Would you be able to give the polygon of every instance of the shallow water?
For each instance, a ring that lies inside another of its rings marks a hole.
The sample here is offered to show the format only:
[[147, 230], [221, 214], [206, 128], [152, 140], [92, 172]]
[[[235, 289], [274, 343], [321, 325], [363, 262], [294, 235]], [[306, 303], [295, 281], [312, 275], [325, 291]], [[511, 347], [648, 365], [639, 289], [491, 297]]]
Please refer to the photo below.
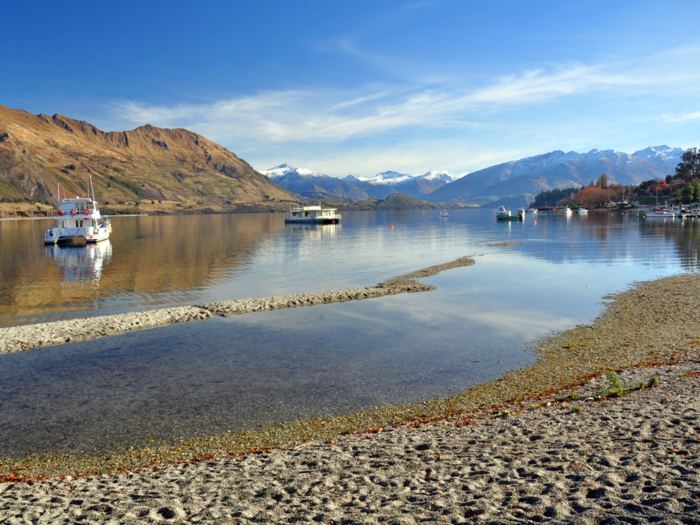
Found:
[[[115, 218], [115, 236], [109, 243], [81, 249], [46, 248], [29, 241], [37, 220], [9, 225], [0, 223], [2, 239], [14, 239], [18, 261], [2, 250], [2, 318], [5, 325], [79, 315], [89, 315], [215, 300], [371, 285], [391, 277], [466, 255], [475, 256], [476, 264], [423, 280], [439, 287], [434, 292], [262, 313], [187, 324], [0, 357], [0, 456], [49, 451], [105, 452], [181, 436], [202, 435], [278, 421], [363, 408], [379, 403], [413, 401], [453, 393], [534, 360], [526, 345], [549, 332], [591, 321], [600, 311], [604, 296], [633, 282], [696, 269], [700, 230], [694, 223], [645, 221], [626, 214], [592, 214], [588, 217], [529, 217], [522, 223], [496, 223], [489, 210], [458, 210], [442, 221], [435, 212], [345, 213], [342, 226], [286, 227], [278, 215]], [[486, 244], [504, 241], [523, 242], [522, 246], [494, 248]]]

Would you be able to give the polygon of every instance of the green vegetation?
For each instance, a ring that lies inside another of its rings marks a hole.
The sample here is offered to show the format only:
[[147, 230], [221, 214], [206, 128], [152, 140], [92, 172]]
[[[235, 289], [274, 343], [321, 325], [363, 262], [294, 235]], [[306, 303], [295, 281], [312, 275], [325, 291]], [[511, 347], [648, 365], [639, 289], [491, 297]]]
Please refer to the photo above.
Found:
[[570, 196], [570, 194], [575, 193], [580, 189], [576, 187], [569, 187], [567, 188], [557, 189], [557, 188], [539, 193], [531, 205], [533, 208], [549, 206], [556, 206], [558, 202], [562, 199]]
[[[614, 372], [608, 371], [605, 373], [608, 380], [608, 387], [603, 393], [608, 397], [621, 397], [634, 391], [644, 389], [646, 385], [643, 381], [632, 383], [624, 386]], [[656, 378], [652, 378], [649, 382], [650, 386]], [[659, 383], [657, 379], [653, 386]]]

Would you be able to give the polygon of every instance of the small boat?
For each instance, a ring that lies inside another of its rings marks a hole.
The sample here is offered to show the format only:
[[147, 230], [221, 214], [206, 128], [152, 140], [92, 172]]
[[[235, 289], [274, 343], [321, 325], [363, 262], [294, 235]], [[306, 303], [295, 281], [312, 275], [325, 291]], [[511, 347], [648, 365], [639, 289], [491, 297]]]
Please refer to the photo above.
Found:
[[588, 209], [581, 207], [580, 207], [575, 210], [575, 211], [577, 214], [582, 215], [588, 214]]
[[643, 216], [646, 218], [661, 218], [666, 219], [670, 218], [671, 219], [675, 218], [675, 214], [671, 210], [659, 208], [655, 208], [652, 212], [648, 212]]
[[523, 219], [521, 211], [516, 215], [511, 215], [511, 212], [503, 206], [499, 206], [499, 208], [494, 212], [496, 217], [497, 221], [522, 221]]
[[[102, 217], [98, 208], [98, 204], [94, 197], [94, 188], [90, 177], [90, 187], [92, 191], [92, 196], [67, 198], [61, 199], [55, 217], [54, 227], [45, 231], [44, 244], [65, 244], [70, 243], [82, 245], [89, 243], [96, 243], [108, 239], [112, 231], [111, 220], [107, 217]], [[59, 200], [60, 198], [60, 186], [59, 188]]]
[[336, 213], [336, 208], [326, 208], [317, 205], [315, 206], [306, 206], [289, 209], [289, 217], [285, 219], [285, 224], [305, 223], [326, 224], [333, 224], [338, 223], [341, 219], [341, 215]]
[[449, 212], [448, 214], [447, 210], [443, 210], [439, 215], [440, 218], [448, 218], [449, 216]]
[[544, 207], [538, 208], [537, 214], [548, 215], [557, 215], [571, 216], [573, 213], [572, 209], [568, 207], [563, 208], [553, 207]]

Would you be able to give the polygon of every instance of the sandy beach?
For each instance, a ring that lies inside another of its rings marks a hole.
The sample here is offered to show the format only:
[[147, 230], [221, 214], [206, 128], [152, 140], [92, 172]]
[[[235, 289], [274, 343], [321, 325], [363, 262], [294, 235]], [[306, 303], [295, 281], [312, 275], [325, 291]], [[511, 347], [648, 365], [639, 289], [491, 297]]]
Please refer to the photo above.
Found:
[[[591, 325], [579, 326], [535, 343], [541, 358], [532, 367], [507, 373], [497, 381], [477, 386], [455, 396], [412, 406], [384, 407], [364, 416], [292, 422], [270, 432], [205, 437], [156, 450], [132, 450], [110, 458], [49, 458], [0, 461], [0, 523], [87, 522], [337, 523], [532, 523], [700, 523], [700, 431], [698, 399], [700, 374], [699, 276], [682, 275], [640, 284], [613, 297], [600, 317]], [[105, 474], [82, 476], [56, 475], [55, 469], [73, 474], [98, 469]]]

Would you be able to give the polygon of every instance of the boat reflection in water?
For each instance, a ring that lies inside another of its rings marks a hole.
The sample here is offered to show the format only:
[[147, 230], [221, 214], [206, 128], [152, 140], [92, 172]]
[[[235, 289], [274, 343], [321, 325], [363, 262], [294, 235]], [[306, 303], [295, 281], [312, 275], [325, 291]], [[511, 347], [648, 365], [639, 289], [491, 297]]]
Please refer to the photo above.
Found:
[[307, 238], [331, 238], [335, 237], [342, 227], [340, 224], [323, 224], [301, 223], [287, 223], [287, 229], [294, 235], [302, 235]]
[[110, 261], [112, 256], [112, 248], [109, 239], [102, 242], [81, 247], [54, 245], [46, 245], [47, 256], [56, 260], [58, 269], [62, 279], [63, 296], [69, 300], [84, 301], [96, 298], [104, 265]]

